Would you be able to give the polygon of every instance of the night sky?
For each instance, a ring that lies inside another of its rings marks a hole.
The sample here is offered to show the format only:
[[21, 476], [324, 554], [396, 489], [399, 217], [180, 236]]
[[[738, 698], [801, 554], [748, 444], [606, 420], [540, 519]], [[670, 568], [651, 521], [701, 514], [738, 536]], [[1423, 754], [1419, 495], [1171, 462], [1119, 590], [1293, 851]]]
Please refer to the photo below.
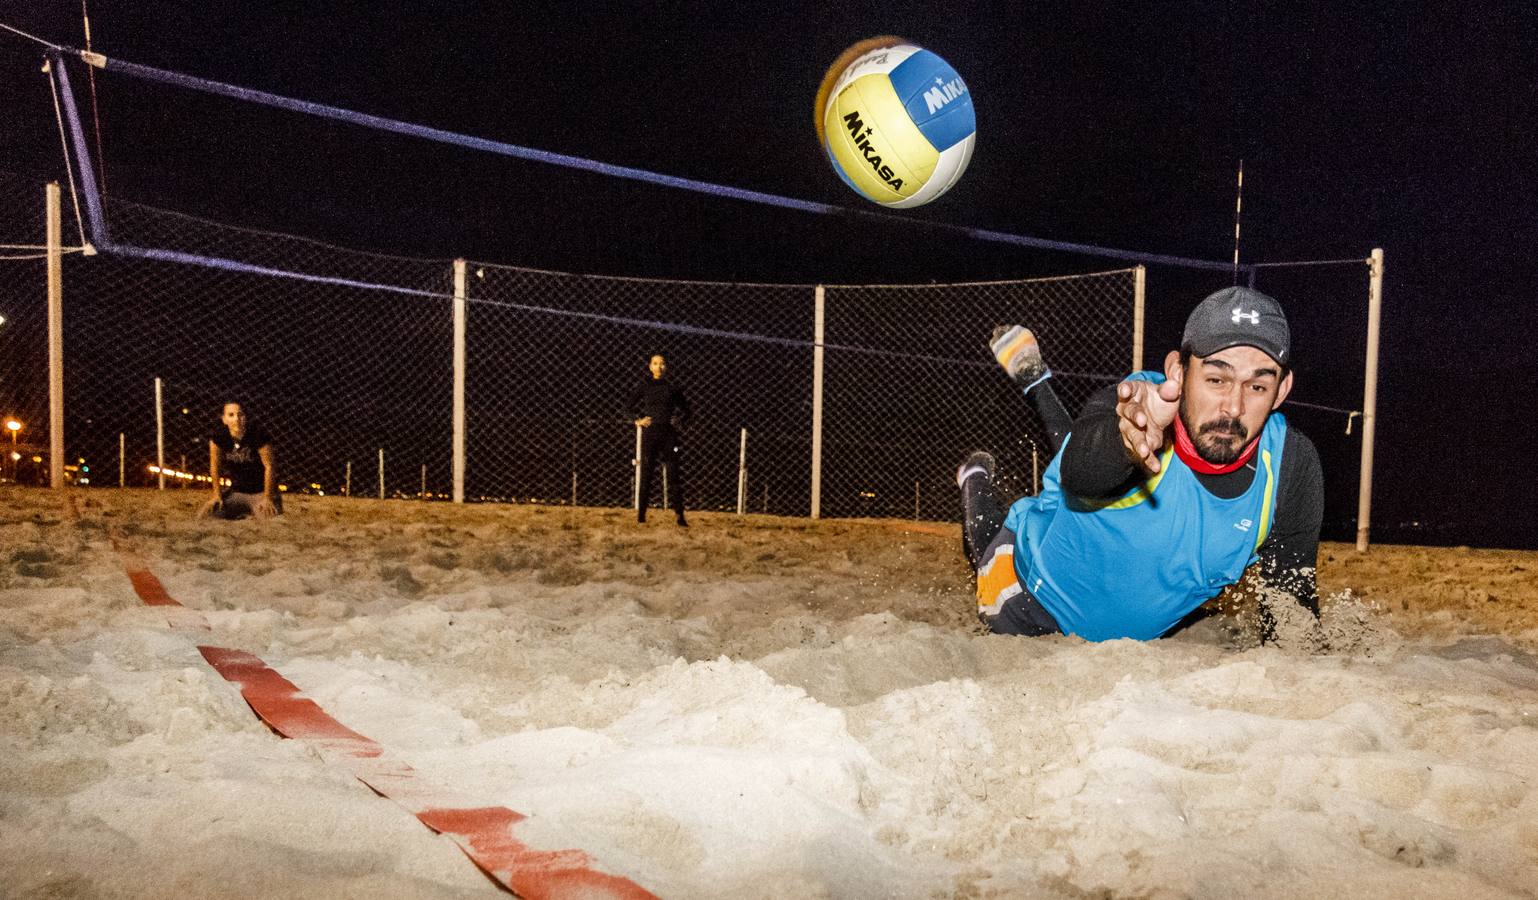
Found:
[[[1220, 261], [1232, 256], [1235, 166], [1244, 159], [1244, 262], [1364, 257], [1377, 245], [1387, 254], [1373, 531], [1381, 539], [1538, 548], [1532, 466], [1538, 433], [1532, 336], [1538, 331], [1538, 8], [1529, 2], [1391, 4], [1219, 3], [847, 4], [842, 12], [804, 3], [680, 5], [442, 3], [89, 2], [94, 50], [125, 60], [552, 152], [871, 211], [829, 171], [812, 132], [812, 99], [826, 66], [853, 41], [893, 33], [941, 54], [968, 81], [979, 119], [977, 149], [963, 181], [936, 202], [888, 221], [861, 215], [821, 216], [708, 197], [359, 130], [122, 80], [98, 79], [108, 193], [235, 224], [299, 234], [358, 248], [422, 256], [465, 256], [547, 269], [621, 275], [792, 282], [916, 282], [1026, 277], [1119, 267], [1104, 260], [1046, 254], [966, 239], [947, 224]], [[1366, 267], [1260, 279], [1292, 318], [1298, 373], [1293, 399], [1350, 410], [1362, 406]], [[0, 169], [57, 178], [60, 155], [38, 46], [0, 34]], [[1297, 416], [1323, 452], [1332, 513], [1355, 513], [1357, 443], [1339, 414]], [[1149, 270], [1149, 361], [1175, 345], [1185, 313], [1204, 291], [1179, 272]], [[0, 20], [59, 44], [84, 46], [77, 1], [0, 4]], [[1413, 519], [1437, 524], [1435, 533], [1400, 532]], [[74, 68], [76, 91], [89, 104], [82, 68]]]

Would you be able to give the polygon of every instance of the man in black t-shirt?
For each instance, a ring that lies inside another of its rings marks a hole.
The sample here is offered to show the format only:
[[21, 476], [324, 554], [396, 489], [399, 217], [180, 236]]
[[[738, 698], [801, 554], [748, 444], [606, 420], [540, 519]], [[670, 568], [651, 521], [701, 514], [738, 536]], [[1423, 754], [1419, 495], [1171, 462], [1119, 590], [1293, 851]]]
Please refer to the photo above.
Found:
[[682, 479], [679, 462], [681, 451], [679, 431], [688, 421], [691, 410], [682, 392], [666, 375], [666, 358], [661, 354], [654, 354], [649, 361], [650, 376], [636, 390], [629, 401], [636, 423], [642, 430], [639, 466], [639, 504], [637, 510], [638, 522], [645, 522], [652, 479], [657, 463], [662, 463], [667, 480], [668, 501], [674, 511], [678, 526], [687, 527], [683, 503]]
[[282, 514], [282, 507], [275, 470], [275, 450], [270, 436], [261, 426], [250, 424], [241, 403], [228, 401], [223, 407], [220, 427], [215, 428], [209, 439], [211, 480], [214, 497], [200, 509], [200, 516], [235, 519], [250, 515], [263, 519]]

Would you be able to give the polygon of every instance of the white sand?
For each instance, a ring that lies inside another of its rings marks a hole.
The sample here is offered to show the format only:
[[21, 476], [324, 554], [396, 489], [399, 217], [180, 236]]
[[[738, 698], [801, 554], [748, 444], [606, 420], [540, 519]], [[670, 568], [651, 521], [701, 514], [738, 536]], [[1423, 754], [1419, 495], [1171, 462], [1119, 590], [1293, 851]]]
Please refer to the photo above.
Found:
[[[195, 494], [83, 491], [78, 523], [52, 493], [8, 488], [0, 501], [0, 896], [505, 897], [454, 845], [299, 742], [276, 737], [195, 651], [197, 641], [254, 652], [347, 726], [383, 744], [432, 783], [533, 816], [527, 834], [594, 854], [600, 865], [667, 897], [1439, 897], [1538, 896], [1538, 590], [1528, 582], [1538, 554], [1393, 548], [1364, 557], [1332, 544], [1320, 564], [1324, 586], [1356, 594], [1326, 603], [1331, 645], [1322, 652], [1253, 647], [1222, 617], [1153, 643], [986, 637], [977, 629], [955, 538], [888, 524], [698, 515], [687, 533], [662, 520], [638, 529], [622, 511], [476, 507], [292, 497], [279, 523], [194, 523]], [[108, 540], [111, 528], [133, 545], [175, 598], [204, 614], [213, 631], [202, 636], [168, 627], [165, 612], [139, 603]]]

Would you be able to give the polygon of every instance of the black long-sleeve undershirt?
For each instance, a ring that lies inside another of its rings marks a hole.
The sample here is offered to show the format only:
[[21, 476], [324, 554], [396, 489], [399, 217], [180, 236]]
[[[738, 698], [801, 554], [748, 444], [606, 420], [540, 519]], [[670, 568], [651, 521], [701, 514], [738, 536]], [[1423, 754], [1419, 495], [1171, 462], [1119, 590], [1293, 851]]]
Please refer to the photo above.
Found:
[[[1323, 508], [1322, 470], [1316, 446], [1296, 428], [1289, 427], [1284, 440], [1276, 506], [1270, 532], [1258, 551], [1261, 574], [1266, 583], [1295, 596], [1300, 604], [1317, 615], [1318, 605], [1315, 570]], [[1074, 422], [1070, 439], [1063, 451], [1060, 474], [1063, 491], [1080, 497], [1102, 498], [1123, 496], [1145, 478], [1126, 454], [1118, 428], [1115, 384], [1094, 394]], [[1257, 472], [1253, 462], [1230, 473], [1219, 475], [1195, 473], [1199, 483], [1218, 498], [1233, 499], [1248, 490]]]

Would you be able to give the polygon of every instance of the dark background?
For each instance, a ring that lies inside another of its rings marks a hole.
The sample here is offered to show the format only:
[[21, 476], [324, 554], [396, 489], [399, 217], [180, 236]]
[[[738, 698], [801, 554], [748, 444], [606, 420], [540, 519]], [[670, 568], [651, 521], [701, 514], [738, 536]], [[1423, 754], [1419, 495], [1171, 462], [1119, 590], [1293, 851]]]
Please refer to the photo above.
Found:
[[[1377, 245], [1387, 254], [1374, 511], [1374, 539], [1538, 548], [1532, 450], [1538, 437], [1531, 338], [1538, 323], [1538, 127], [1538, 14], [1528, 2], [1395, 4], [1215, 3], [862, 4], [831, 11], [818, 4], [588, 4], [113, 2], [91, 0], [92, 48], [113, 57], [476, 136], [674, 175], [868, 210], [830, 171], [811, 132], [812, 99], [825, 67], [849, 43], [893, 32], [943, 55], [968, 81], [979, 119], [978, 149], [962, 182], [934, 204], [893, 217], [822, 216], [703, 196], [385, 135], [108, 76], [96, 79], [107, 192], [223, 221], [387, 252], [480, 258], [549, 269], [624, 275], [781, 282], [921, 282], [1022, 277], [1113, 268], [1110, 262], [976, 242], [941, 224], [1226, 261], [1232, 252], [1235, 165], [1246, 165], [1242, 257], [1247, 262], [1363, 257]], [[1282, 299], [1295, 326], [1299, 402], [1360, 409], [1365, 339], [1366, 267], [1262, 274], [1257, 285]], [[58, 178], [60, 154], [37, 44], [0, 34], [0, 168]], [[1299, 409], [1294, 416], [1320, 445], [1327, 466], [1328, 537], [1353, 534], [1360, 428], [1344, 436], [1345, 415]], [[1156, 267], [1149, 270], [1149, 361], [1176, 343], [1185, 313], [1214, 280]], [[78, 2], [0, 4], [0, 20], [56, 43], [84, 46]], [[91, 95], [79, 66], [71, 71], [88, 121]]]

